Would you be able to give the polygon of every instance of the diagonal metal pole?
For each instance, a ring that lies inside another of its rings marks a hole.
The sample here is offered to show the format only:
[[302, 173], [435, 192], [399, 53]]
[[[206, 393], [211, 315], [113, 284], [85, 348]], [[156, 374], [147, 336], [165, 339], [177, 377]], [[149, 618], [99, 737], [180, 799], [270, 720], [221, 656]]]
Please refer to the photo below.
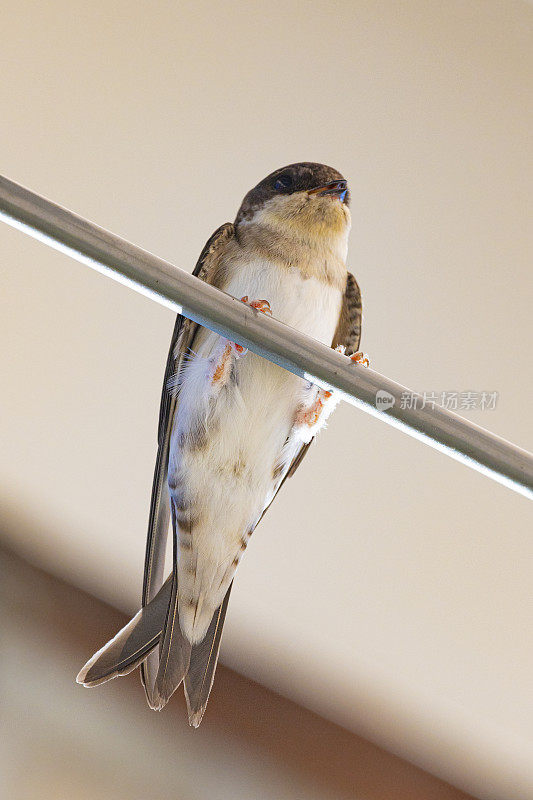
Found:
[[[276, 320], [259, 313], [237, 300], [162, 259], [80, 217], [0, 175], [0, 219], [89, 266], [224, 336], [230, 338], [291, 372], [326, 388], [338, 390], [344, 399], [356, 406], [526, 496], [533, 497], [533, 455], [515, 445], [446, 409], [417, 403], [405, 407], [400, 398], [407, 392], [422, 401], [422, 397], [371, 369], [355, 366], [344, 356]], [[387, 410], [376, 409], [377, 392], [390, 396]]]

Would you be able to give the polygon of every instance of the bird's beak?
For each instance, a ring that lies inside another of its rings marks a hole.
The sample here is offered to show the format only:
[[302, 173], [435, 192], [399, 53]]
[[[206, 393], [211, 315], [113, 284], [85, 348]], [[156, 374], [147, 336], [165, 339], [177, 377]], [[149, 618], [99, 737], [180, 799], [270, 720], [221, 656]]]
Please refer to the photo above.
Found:
[[330, 196], [338, 199], [343, 203], [347, 192], [347, 180], [339, 180], [330, 182], [307, 191], [309, 195]]

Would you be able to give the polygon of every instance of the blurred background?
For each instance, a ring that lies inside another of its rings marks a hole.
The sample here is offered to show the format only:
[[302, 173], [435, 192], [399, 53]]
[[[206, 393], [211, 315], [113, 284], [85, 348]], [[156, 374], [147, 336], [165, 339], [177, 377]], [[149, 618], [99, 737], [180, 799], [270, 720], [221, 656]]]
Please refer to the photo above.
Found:
[[[263, 521], [240, 568], [228, 612], [219, 669], [205, 721], [197, 732], [188, 729], [181, 697], [159, 716], [147, 710], [137, 673], [90, 692], [73, 683], [78, 669], [139, 605], [161, 383], [173, 321], [173, 313], [8, 227], [0, 225], [0, 468], [3, 653], [0, 692], [4, 709], [1, 755], [9, 798], [346, 798], [528, 798], [533, 794], [532, 576], [531, 511], [525, 499], [344, 403]], [[353, 223], [348, 266], [362, 286], [365, 313], [362, 343], [375, 369], [420, 392], [475, 393], [478, 407], [458, 412], [524, 447], [533, 448], [531, 371], [533, 119], [533, 5], [522, 0], [259, 2], [25, 2], [3, 1], [0, 145], [2, 173], [189, 271], [212, 230], [233, 217], [245, 192], [273, 169], [298, 160], [322, 161], [339, 169], [351, 182]], [[482, 392], [498, 393], [496, 408], [480, 409]]]

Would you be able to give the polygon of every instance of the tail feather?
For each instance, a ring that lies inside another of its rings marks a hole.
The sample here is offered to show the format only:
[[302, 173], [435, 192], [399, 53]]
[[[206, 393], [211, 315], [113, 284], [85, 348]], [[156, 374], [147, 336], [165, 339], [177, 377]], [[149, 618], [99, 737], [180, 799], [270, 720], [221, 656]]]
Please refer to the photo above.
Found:
[[214, 614], [205, 637], [201, 642], [193, 646], [191, 650], [189, 666], [184, 681], [184, 687], [189, 717], [189, 724], [196, 729], [200, 724], [204, 715], [209, 696], [213, 683], [218, 657], [223, 626], [232, 585], [230, 585], [223, 602]]
[[82, 669], [76, 678], [77, 682], [86, 686], [94, 686], [118, 676], [126, 675], [138, 666], [157, 645], [161, 636], [163, 625], [171, 594], [171, 578], [169, 577], [152, 601], [138, 612], [128, 624], [110, 641], [95, 654]]
[[[150, 707], [161, 711], [183, 680], [190, 725], [196, 728], [201, 724], [213, 682], [219, 653], [222, 631], [231, 589], [230, 585], [223, 602], [214, 614], [204, 639], [200, 643], [192, 645], [181, 631], [178, 614], [177, 574], [173, 571], [152, 601], [142, 608], [122, 630], [90, 659], [77, 676], [77, 682], [88, 687], [96, 686], [113, 678], [128, 674], [150, 657], [159, 663]], [[159, 643], [159, 652], [155, 649]]]
[[141, 682], [145, 691], [145, 695], [149, 706], [152, 710], [159, 710], [159, 706], [154, 699], [154, 694], [155, 680], [157, 675], [159, 663], [159, 650], [154, 648], [147, 656], [145, 660], [140, 663], [140, 674]]
[[175, 569], [172, 575], [172, 590], [161, 643], [159, 666], [153, 693], [153, 707], [157, 710], [161, 710], [166, 704], [174, 692], [182, 682], [188, 669], [191, 652], [191, 644], [184, 636], [180, 627], [178, 615], [178, 603], [177, 574]]

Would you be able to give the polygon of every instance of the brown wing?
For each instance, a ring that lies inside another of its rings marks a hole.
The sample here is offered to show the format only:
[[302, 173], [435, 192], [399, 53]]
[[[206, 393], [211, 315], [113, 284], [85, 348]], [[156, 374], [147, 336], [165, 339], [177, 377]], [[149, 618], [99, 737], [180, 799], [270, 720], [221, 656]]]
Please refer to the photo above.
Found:
[[346, 349], [346, 354], [349, 355], [358, 351], [361, 337], [362, 309], [362, 303], [360, 289], [353, 275], [348, 272], [345, 292], [338, 324], [332, 343], [332, 349], [342, 344]]
[[[158, 447], [153, 482], [145, 555], [144, 576], [142, 596], [142, 607], [146, 606], [158, 592], [163, 582], [166, 546], [170, 517], [170, 508], [167, 481], [168, 459], [171, 430], [176, 408], [176, 393], [169, 390], [169, 382], [179, 367], [183, 355], [189, 347], [198, 325], [178, 314], [175, 324], [167, 360], [161, 398], [158, 431]], [[235, 234], [233, 223], [225, 223], [213, 233], [204, 247], [192, 274], [205, 280], [215, 257], [221, 249]], [[141, 677], [149, 704], [152, 705], [152, 695], [154, 682], [158, 667], [158, 654], [153, 652], [141, 667]]]

